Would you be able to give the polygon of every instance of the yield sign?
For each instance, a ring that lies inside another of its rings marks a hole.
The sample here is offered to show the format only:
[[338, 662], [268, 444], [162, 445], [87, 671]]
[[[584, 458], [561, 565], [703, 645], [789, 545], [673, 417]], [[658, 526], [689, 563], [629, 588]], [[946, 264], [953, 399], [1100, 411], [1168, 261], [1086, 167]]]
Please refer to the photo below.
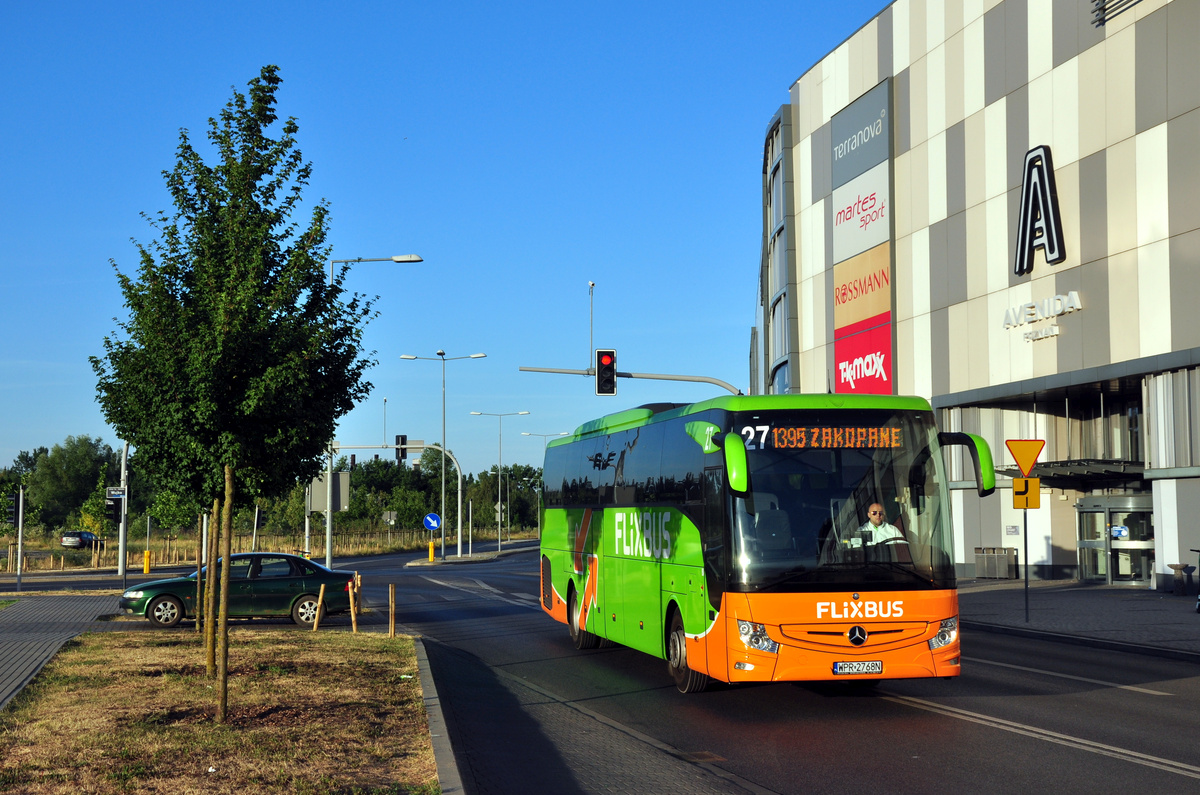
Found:
[[1044, 440], [1011, 440], [1006, 440], [1006, 445], [1021, 471], [1024, 477], [1028, 478], [1045, 444]]

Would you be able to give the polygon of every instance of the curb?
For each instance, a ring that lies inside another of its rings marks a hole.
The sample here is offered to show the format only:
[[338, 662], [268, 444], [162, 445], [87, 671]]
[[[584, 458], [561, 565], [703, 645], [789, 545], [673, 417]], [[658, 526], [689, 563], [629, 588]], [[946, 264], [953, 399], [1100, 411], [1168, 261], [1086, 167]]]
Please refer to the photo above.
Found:
[[436, 687], [432, 676], [423, 638], [414, 635], [414, 644], [427, 719], [437, 770], [440, 792], [444, 795], [450, 795], [463, 792], [463, 787], [455, 756], [449, 738], [447, 728]]
[[1076, 635], [965, 620], [960, 619], [963, 630], [975, 630], [1088, 647], [1196, 663], [1200, 663], [1200, 653], [1158, 646], [1148, 646]]
[[460, 565], [486, 562], [516, 554], [538, 551], [539, 546], [530, 546], [511, 549], [504, 549], [498, 552], [481, 553], [467, 556], [430, 560], [422, 559], [414, 560], [404, 564], [404, 568], [434, 567], [445, 565]]

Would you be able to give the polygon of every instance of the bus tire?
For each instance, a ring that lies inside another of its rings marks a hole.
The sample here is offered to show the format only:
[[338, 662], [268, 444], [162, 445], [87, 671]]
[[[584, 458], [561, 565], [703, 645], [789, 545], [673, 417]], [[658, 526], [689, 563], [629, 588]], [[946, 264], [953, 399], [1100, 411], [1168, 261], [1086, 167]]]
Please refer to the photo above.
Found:
[[571, 638], [574, 648], [578, 650], [596, 649], [599, 645], [599, 637], [579, 626], [579, 611], [577, 605], [577, 593], [572, 586], [569, 591], [568, 602], [568, 625]]
[[687, 662], [687, 640], [679, 610], [673, 610], [671, 614], [670, 628], [667, 638], [667, 658], [668, 670], [675, 682], [677, 689], [682, 693], [700, 693], [708, 687], [709, 677], [690, 668]]

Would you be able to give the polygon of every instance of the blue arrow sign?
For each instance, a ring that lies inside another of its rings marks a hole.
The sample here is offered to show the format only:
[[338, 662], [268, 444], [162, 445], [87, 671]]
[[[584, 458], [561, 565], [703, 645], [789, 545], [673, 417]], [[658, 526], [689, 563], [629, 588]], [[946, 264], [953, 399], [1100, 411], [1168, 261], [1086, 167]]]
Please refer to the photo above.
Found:
[[424, 526], [431, 531], [439, 529], [441, 525], [440, 517], [435, 513], [431, 513], [424, 516]]

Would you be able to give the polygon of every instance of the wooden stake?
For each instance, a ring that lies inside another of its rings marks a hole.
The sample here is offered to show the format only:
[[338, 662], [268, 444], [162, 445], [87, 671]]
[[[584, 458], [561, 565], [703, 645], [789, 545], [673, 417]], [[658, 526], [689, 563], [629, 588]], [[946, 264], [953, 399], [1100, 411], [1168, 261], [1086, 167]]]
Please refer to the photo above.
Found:
[[395, 584], [390, 582], [389, 587], [389, 638], [395, 638]]
[[324, 597], [326, 586], [325, 584], [321, 584], [319, 591], [317, 609], [313, 624], [313, 632], [317, 631], [324, 603]]

